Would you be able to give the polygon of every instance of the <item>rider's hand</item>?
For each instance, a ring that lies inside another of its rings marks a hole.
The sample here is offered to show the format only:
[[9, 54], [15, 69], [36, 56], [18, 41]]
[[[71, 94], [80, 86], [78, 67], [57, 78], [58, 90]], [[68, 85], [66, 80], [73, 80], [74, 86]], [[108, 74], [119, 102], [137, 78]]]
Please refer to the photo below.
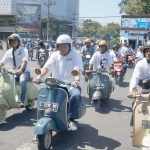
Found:
[[131, 92], [129, 92], [127, 96], [129, 98], [134, 98], [135, 93]]
[[71, 84], [71, 86], [75, 88], [79, 85], [79, 81], [73, 81]]
[[38, 84], [39, 84], [41, 79], [42, 79], [40, 75], [38, 75], [35, 79], [35, 80], [37, 83]]
[[15, 75], [19, 75], [23, 73], [22, 69], [19, 69], [15, 70]]

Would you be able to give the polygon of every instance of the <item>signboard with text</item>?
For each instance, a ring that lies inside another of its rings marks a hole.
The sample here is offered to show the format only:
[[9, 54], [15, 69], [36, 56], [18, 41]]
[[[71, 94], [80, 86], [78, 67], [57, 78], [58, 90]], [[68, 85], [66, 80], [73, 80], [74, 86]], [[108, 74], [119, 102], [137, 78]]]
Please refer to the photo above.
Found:
[[136, 17], [131, 16], [133, 17], [129, 16], [124, 16], [123, 18], [122, 16], [121, 23], [121, 29], [124, 30], [124, 29], [131, 30], [136, 29], [134, 30], [138, 29], [136, 30], [141, 29], [146, 30], [150, 28], [150, 16], [145, 17], [141, 16], [143, 17], [135, 16]]
[[[29, 34], [31, 35], [35, 35], [33, 36], [38, 35], [36, 34], [40, 32], [40, 24], [39, 24], [41, 20], [41, 0], [17, 0], [16, 8], [17, 10], [17, 17], [16, 21], [17, 27], [17, 32], [20, 33], [18, 32], [22, 33], [26, 33], [28, 36]], [[30, 34], [31, 32], [32, 34]]]

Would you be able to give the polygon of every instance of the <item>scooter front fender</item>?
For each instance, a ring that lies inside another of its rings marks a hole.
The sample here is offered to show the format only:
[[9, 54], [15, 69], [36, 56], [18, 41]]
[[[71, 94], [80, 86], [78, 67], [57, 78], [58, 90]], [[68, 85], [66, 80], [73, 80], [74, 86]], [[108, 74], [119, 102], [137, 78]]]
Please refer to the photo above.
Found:
[[0, 95], [0, 96], [0, 104], [5, 105], [8, 109], [9, 107], [9, 106], [5, 98], [1, 96], [3, 95]]
[[57, 130], [55, 122], [52, 118], [44, 117], [42, 118], [40, 118], [35, 127], [34, 132], [36, 135], [40, 135], [44, 134], [49, 131], [52, 130], [57, 131]]

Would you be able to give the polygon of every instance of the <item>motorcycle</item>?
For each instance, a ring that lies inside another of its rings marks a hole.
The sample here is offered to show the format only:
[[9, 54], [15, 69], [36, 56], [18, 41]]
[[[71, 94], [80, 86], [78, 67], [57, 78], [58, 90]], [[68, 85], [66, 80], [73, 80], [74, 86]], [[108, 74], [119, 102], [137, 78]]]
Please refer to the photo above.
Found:
[[29, 58], [32, 62], [33, 58], [33, 49], [30, 49], [28, 50]]
[[89, 82], [88, 80], [87, 92], [89, 96], [89, 99], [91, 99], [93, 104], [95, 108], [95, 111], [99, 111], [102, 101], [103, 102], [109, 99], [112, 92], [113, 90], [114, 92], [114, 85], [113, 81], [111, 87], [110, 84], [110, 76], [108, 72], [106, 71], [105, 70], [104, 66], [102, 62], [105, 60], [103, 58], [102, 60], [99, 67], [96, 71], [91, 71], [87, 70], [86, 73], [88, 77]]
[[35, 47], [36, 51], [36, 58], [38, 61], [38, 65], [42, 68], [46, 62], [48, 58], [48, 50], [46, 50], [40, 47], [41, 46], [37, 46]]
[[[39, 92], [38, 96], [37, 111], [37, 117], [38, 121], [35, 127], [34, 132], [34, 133], [36, 136], [37, 141], [38, 145], [38, 150], [49, 150], [51, 146], [52, 136], [52, 131], [58, 132], [59, 131], [69, 131], [71, 130], [68, 126], [67, 109], [69, 105], [68, 106], [69, 103], [67, 91], [61, 87], [60, 86], [61, 84], [66, 85], [70, 85], [70, 83], [66, 83], [62, 81], [60, 81], [54, 78], [50, 77], [48, 77], [44, 82], [42, 79], [40, 83], [44, 83], [48, 86], [44, 88], [42, 88]], [[86, 107], [84, 103], [82, 102], [78, 111], [78, 119], [84, 116], [86, 111]], [[74, 69], [69, 77], [72, 76], [76, 76], [78, 73], [79, 72], [75, 70]], [[35, 71], [37, 75], [41, 74], [41, 70], [37, 69]], [[33, 142], [37, 142], [35, 141], [33, 140]]]
[[[6, 118], [7, 112], [7, 110], [14, 109], [12, 108], [16, 108], [20, 109], [19, 102], [18, 104], [19, 96], [19, 83], [15, 81], [15, 74], [14, 76], [15, 71], [13, 70], [8, 70], [5, 68], [1, 68], [0, 71], [0, 124], [3, 124]], [[32, 110], [36, 99], [38, 95], [38, 91], [36, 87], [33, 83], [27, 82], [26, 94], [25, 105], [26, 110], [28, 111]]]
[[122, 63], [124, 61], [121, 59], [116, 59], [118, 60], [114, 60], [114, 69], [115, 71], [113, 77], [114, 75], [115, 82], [118, 86], [119, 84], [119, 88], [120, 87], [123, 80], [123, 75], [124, 75]]
[[132, 56], [128, 56], [128, 65], [129, 67], [134, 69], [135, 65], [135, 56], [133, 54]]
[[82, 59], [84, 70], [82, 73], [85, 77], [85, 78], [86, 83], [88, 81], [88, 77], [85, 72], [85, 71], [89, 69], [89, 62], [91, 58], [91, 56], [89, 55], [84, 55], [86, 56], [82, 56]]
[[[134, 88], [133, 90], [134, 96], [132, 97], [136, 99], [136, 101], [133, 107], [133, 138], [132, 140], [133, 146], [142, 148], [140, 149], [143, 150], [150, 150], [150, 93], [148, 92], [144, 92], [142, 93], [137, 90], [137, 88]], [[143, 82], [145, 82], [144, 80]]]

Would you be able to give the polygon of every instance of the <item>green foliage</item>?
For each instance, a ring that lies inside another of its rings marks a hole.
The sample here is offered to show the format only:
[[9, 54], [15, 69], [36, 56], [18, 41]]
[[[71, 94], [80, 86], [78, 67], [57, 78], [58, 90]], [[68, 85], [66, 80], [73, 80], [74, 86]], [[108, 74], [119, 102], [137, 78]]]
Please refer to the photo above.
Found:
[[150, 12], [150, 0], [122, 0], [119, 4], [118, 6], [120, 7], [120, 13], [131, 14], [149, 14]]
[[89, 20], [85, 20], [84, 24], [83, 29], [80, 29], [80, 33], [81, 33], [83, 37], [87, 37], [89, 38], [93, 37], [100, 38], [104, 40], [108, 40], [107, 41], [111, 39], [109, 39], [110, 35], [113, 35], [114, 39], [118, 39], [120, 31], [120, 25], [117, 23], [113, 23], [115, 22], [110, 23], [105, 26], [103, 26], [99, 23], [95, 21]]
[[94, 34], [96, 34], [98, 29], [103, 26], [98, 22], [90, 20], [89, 21], [88, 19], [84, 21], [84, 27], [81, 31], [83, 36], [89, 37], [94, 36], [96, 35]]

